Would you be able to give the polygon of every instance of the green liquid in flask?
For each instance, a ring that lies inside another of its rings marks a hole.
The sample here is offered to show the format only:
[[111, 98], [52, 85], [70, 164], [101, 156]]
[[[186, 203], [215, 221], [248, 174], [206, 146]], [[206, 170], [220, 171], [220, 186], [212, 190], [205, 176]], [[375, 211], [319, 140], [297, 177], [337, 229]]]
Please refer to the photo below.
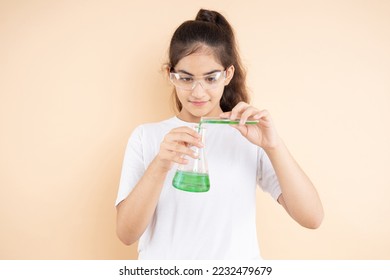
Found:
[[182, 171], [178, 170], [175, 175], [173, 181], [173, 186], [178, 189], [185, 191], [194, 192], [205, 192], [209, 191], [210, 187], [209, 175], [206, 173], [198, 173], [186, 171]]

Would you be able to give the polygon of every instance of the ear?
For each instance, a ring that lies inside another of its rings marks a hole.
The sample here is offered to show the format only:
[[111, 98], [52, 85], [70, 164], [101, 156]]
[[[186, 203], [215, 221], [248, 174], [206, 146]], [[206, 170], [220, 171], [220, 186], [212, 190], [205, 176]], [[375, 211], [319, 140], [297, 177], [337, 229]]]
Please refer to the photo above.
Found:
[[171, 67], [167, 64], [166, 63], [163, 67], [163, 72], [165, 72], [165, 74], [169, 80], [169, 76], [171, 71]]
[[234, 75], [234, 73], [235, 69], [233, 65], [229, 66], [226, 70], [226, 78], [224, 84], [225, 86], [229, 84]]

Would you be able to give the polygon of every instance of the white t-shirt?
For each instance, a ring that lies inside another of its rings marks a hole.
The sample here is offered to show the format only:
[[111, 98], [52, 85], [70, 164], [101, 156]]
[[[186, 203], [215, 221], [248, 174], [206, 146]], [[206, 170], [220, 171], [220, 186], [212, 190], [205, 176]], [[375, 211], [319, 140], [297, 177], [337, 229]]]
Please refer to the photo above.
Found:
[[[236, 130], [228, 125], [214, 124], [205, 124], [206, 128], [205, 143], [205, 156], [208, 166], [210, 181], [210, 191], [202, 193], [195, 193], [178, 190], [171, 185], [177, 166], [173, 166], [167, 176], [152, 220], [139, 240], [138, 250], [140, 259], [257, 259], [261, 258], [258, 243], [256, 229], [256, 198], [255, 193], [257, 184], [276, 200], [281, 193], [280, 187], [272, 165], [263, 149], [251, 143]], [[125, 154], [116, 205], [125, 199], [143, 175], [147, 167], [157, 154], [164, 137], [173, 128], [181, 126], [195, 126], [174, 117], [161, 122], [141, 125], [134, 130], [129, 140]]]

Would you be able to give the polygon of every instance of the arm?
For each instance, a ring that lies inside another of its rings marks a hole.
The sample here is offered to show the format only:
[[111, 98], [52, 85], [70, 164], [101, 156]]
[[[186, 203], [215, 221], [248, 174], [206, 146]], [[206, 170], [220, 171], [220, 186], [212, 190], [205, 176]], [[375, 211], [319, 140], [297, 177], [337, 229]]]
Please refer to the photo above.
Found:
[[126, 198], [122, 202], [117, 205], [117, 234], [120, 240], [126, 245], [130, 245], [137, 241], [141, 235], [145, 230], [151, 219], [155, 210], [167, 173], [159, 167], [158, 160], [154, 159], [145, 172], [143, 176], [138, 183]]
[[166, 176], [168, 172], [172, 167], [174, 163], [184, 164], [188, 161], [181, 156], [186, 155], [196, 158], [188, 145], [193, 145], [201, 147], [200, 136], [192, 129], [188, 127], [182, 127], [171, 130], [165, 137], [160, 146], [160, 151], [148, 167], [143, 175], [127, 197], [117, 205], [117, 234], [120, 240], [126, 245], [130, 245], [138, 240], [147, 227], [151, 220], [155, 211]]
[[[321, 224], [323, 217], [323, 207], [317, 192], [310, 180], [299, 166], [291, 155], [283, 142], [278, 135], [272, 121], [269, 113], [265, 110], [261, 111], [243, 102], [241, 102], [234, 107], [232, 111], [221, 114], [221, 117], [229, 117], [235, 120], [239, 115], [243, 123], [234, 127], [239, 130], [241, 134], [254, 144], [263, 148], [270, 159], [278, 179], [282, 192], [278, 199], [279, 202], [294, 220], [303, 226], [309, 228], [317, 228]], [[243, 125], [249, 117], [260, 121], [257, 125]]]
[[265, 150], [275, 170], [282, 192], [277, 201], [280, 203], [293, 219], [303, 226], [309, 228], [314, 229], [319, 227], [322, 221], [324, 215], [321, 201], [315, 188], [310, 180], [303, 171], [291, 155], [282, 140], [279, 145], [271, 149]]

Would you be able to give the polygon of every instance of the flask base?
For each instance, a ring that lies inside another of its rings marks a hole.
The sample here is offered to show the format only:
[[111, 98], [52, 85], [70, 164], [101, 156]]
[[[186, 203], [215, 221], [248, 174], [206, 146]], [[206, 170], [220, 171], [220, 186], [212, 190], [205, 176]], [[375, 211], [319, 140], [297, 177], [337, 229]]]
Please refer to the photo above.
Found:
[[186, 171], [180, 171], [178, 170], [175, 175], [172, 183], [175, 188], [185, 191], [192, 192], [205, 192], [209, 191], [210, 187], [209, 175], [206, 173], [197, 173]]

